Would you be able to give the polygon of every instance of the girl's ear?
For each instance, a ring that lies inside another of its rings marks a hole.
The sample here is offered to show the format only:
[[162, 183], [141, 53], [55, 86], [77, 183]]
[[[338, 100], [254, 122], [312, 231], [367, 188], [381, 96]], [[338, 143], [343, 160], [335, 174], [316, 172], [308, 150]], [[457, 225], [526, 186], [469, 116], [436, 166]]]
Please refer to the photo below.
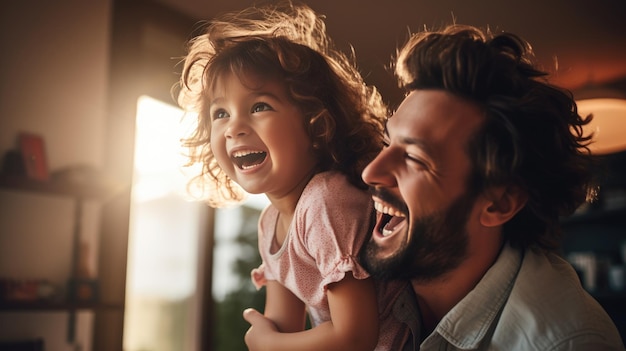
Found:
[[527, 194], [518, 187], [516, 186], [511, 186], [507, 187], [501, 187], [493, 188], [485, 194], [486, 200], [481, 210], [480, 217], [480, 223], [486, 227], [493, 227], [502, 225], [511, 219], [519, 211], [524, 207], [527, 201]]

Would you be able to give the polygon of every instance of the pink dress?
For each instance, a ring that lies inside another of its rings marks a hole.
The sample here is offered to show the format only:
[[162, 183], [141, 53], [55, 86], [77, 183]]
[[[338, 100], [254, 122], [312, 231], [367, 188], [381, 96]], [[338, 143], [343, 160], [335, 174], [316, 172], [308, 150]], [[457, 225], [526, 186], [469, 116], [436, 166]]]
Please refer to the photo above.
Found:
[[[278, 213], [277, 209], [271, 205], [264, 210], [259, 221], [259, 248], [263, 264], [252, 272], [252, 279], [256, 287], [260, 288], [268, 280], [275, 280], [290, 290], [306, 304], [312, 326], [316, 326], [331, 319], [326, 292], [328, 284], [342, 280], [347, 272], [351, 272], [356, 279], [364, 279], [370, 276], [358, 262], [358, 253], [371, 231], [373, 208], [370, 195], [350, 184], [343, 174], [336, 172], [324, 172], [314, 176], [304, 190], [297, 204], [293, 220], [282, 247], [276, 248], [274, 236]], [[410, 288], [407, 282], [377, 283], [378, 305], [381, 328], [377, 350], [399, 350], [408, 331], [403, 324], [395, 319], [392, 310], [393, 302], [403, 289]]]

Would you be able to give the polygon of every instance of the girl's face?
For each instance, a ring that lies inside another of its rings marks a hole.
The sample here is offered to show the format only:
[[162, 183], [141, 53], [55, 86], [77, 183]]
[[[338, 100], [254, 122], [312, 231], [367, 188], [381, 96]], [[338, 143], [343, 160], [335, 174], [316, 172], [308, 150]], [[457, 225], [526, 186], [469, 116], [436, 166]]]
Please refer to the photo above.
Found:
[[219, 165], [227, 175], [249, 193], [265, 193], [270, 200], [291, 196], [298, 198], [317, 162], [313, 154], [310, 139], [303, 126], [304, 116], [300, 109], [289, 97], [284, 85], [274, 80], [260, 80], [256, 76], [246, 75], [243, 84], [236, 74], [228, 74], [220, 79], [213, 92], [213, 99], [209, 105], [209, 117], [211, 121], [211, 149]]

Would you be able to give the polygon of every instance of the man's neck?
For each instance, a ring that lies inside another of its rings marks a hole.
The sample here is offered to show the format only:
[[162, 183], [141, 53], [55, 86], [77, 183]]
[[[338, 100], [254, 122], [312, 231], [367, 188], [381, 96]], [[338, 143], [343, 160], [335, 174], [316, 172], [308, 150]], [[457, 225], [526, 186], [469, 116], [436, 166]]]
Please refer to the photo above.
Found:
[[445, 315], [469, 293], [478, 283], [495, 262], [501, 250], [502, 245], [500, 243], [497, 248], [490, 250], [484, 251], [479, 254], [471, 256], [462, 262], [457, 268], [441, 277], [427, 282], [416, 280], [412, 280], [412, 286], [417, 297], [422, 319], [423, 330], [426, 332], [425, 337], [430, 334]]
[[425, 337], [432, 333], [437, 325], [445, 315], [473, 289], [480, 279], [463, 279], [466, 277], [453, 277], [452, 275], [440, 281], [421, 282], [417, 281], [412, 281], [413, 288], [417, 297], [419, 307], [422, 320], [423, 337]]

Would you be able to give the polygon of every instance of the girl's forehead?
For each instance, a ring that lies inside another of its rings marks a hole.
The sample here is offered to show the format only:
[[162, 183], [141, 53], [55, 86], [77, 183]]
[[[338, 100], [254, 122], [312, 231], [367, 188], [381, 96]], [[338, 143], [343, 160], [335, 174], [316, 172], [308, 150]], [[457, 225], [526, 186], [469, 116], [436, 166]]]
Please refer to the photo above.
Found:
[[216, 74], [209, 87], [210, 92], [214, 94], [220, 92], [227, 91], [232, 84], [242, 85], [251, 90], [257, 90], [262, 88], [267, 82], [282, 83], [280, 79], [273, 78], [268, 75], [250, 69], [239, 71], [223, 71]]

